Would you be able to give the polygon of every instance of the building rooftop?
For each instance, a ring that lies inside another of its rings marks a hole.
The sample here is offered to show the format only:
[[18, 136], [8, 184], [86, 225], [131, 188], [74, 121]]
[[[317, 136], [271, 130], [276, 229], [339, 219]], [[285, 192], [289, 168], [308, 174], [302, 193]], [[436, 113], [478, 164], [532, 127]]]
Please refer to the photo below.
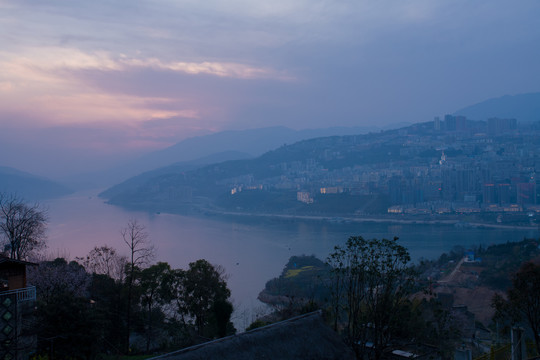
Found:
[[219, 339], [160, 356], [152, 359], [174, 360], [217, 359], [230, 360], [255, 359], [311, 359], [316, 360], [321, 359], [355, 359], [354, 353], [343, 341], [338, 334], [325, 324], [320, 310], [232, 336]]

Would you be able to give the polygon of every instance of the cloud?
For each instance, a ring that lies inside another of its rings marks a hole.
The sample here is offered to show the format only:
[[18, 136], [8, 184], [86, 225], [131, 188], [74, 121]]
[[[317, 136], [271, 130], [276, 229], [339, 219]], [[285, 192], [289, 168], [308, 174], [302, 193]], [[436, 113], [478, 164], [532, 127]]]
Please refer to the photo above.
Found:
[[11, 83], [11, 82], [6, 81], [4, 82], [0, 82], [0, 92], [7, 92], [11, 91], [13, 87]]
[[269, 68], [255, 67], [237, 63], [217, 62], [210, 62], [206, 61], [198, 63], [194, 62], [163, 62], [155, 58], [149, 59], [124, 59], [119, 62], [130, 66], [174, 71], [193, 75], [202, 74], [212, 75], [222, 77], [228, 77], [240, 79], [261, 79], [270, 78], [276, 80], [293, 80], [294, 78], [278, 72]]
[[170, 61], [163, 61], [157, 58], [141, 58], [129, 57], [123, 54], [116, 55], [103, 51], [86, 52], [73, 48], [51, 47], [39, 47], [26, 50], [15, 55], [0, 52], [1, 65], [14, 70], [11, 75], [22, 76], [27, 73], [27, 78], [36, 77], [38, 72], [46, 73], [79, 70], [124, 71], [134, 68], [152, 68], [195, 75], [201, 74], [242, 79], [270, 78], [278, 80], [289, 80], [293, 77], [269, 68], [246, 65], [241, 63], [204, 61], [200, 62]]
[[87, 124], [113, 129], [121, 142], [149, 146], [198, 132], [280, 125], [297, 128], [379, 124], [422, 121], [491, 97], [539, 90], [540, 30], [536, 14], [540, 12], [540, 1], [528, 0], [511, 3], [505, 0], [457, 0], [449, 2], [428, 0], [277, 0], [270, 2], [243, 0], [210, 0], [70, 1], [0, 0], [0, 110], [2, 131], [8, 122], [45, 127], [54, 124]]
[[163, 61], [157, 58], [139, 58], [117, 55], [105, 51], [85, 52], [79, 49], [55, 47], [40, 47], [26, 49], [17, 53], [0, 52], [0, 67], [5, 70], [0, 76], [0, 91], [9, 95], [0, 99], [0, 106], [4, 111], [25, 114], [25, 118], [45, 121], [58, 124], [93, 122], [128, 122], [170, 118], [198, 118], [214, 106], [203, 99], [203, 92], [198, 92], [199, 98], [195, 99], [192, 91], [166, 93], [156, 96], [156, 91], [148, 93], [135, 91], [146, 87], [144, 79], [134, 85], [134, 91], [119, 92], [108, 86], [111, 78], [116, 79], [136, 78], [138, 73], [159, 72], [168, 73], [156, 87], [168, 87], [167, 83], [174, 82], [174, 74], [192, 77], [200, 76], [231, 79], [241, 81], [268, 79], [272, 81], [289, 81], [293, 78], [272, 69], [231, 62], [209, 62]]

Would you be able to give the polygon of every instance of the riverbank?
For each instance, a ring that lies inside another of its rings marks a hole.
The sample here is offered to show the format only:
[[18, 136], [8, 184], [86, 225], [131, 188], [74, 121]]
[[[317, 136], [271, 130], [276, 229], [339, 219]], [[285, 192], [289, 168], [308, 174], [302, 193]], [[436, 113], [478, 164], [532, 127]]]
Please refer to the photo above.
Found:
[[460, 228], [481, 228], [504, 229], [531, 230], [539, 230], [539, 226], [516, 224], [508, 224], [481, 222], [477, 221], [471, 222], [464, 221], [458, 218], [446, 219], [425, 219], [412, 217], [404, 218], [397, 218], [393, 216], [341, 216], [337, 217], [321, 215], [305, 215], [283, 214], [261, 213], [250, 213], [214, 210], [207, 209], [203, 214], [207, 216], [221, 216], [263, 218], [269, 218], [293, 220], [316, 221], [324, 221], [336, 223], [376, 223], [399, 224], [416, 225], [414, 224], [431, 225], [439, 225], [454, 226]]

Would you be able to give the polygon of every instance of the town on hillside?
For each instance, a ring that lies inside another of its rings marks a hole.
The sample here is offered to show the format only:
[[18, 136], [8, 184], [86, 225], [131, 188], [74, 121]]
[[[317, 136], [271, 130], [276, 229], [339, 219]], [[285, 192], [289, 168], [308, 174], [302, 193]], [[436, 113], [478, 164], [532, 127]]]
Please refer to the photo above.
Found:
[[311, 139], [284, 146], [253, 159], [224, 162], [189, 171], [156, 175], [135, 188], [116, 186], [115, 192], [107, 191], [102, 194], [111, 203], [127, 207], [159, 211], [216, 213], [223, 212], [252, 213], [278, 213], [284, 215], [309, 215], [342, 216], [354, 218], [374, 216], [389, 219], [406, 219], [439, 221], [447, 219], [467, 224], [536, 226], [540, 209], [540, 195], [537, 171], [540, 157], [540, 123], [519, 125], [515, 119], [492, 118], [486, 121], [473, 121], [461, 116], [446, 115], [443, 119], [437, 117], [431, 122], [417, 124], [404, 128], [363, 135], [337, 136]]

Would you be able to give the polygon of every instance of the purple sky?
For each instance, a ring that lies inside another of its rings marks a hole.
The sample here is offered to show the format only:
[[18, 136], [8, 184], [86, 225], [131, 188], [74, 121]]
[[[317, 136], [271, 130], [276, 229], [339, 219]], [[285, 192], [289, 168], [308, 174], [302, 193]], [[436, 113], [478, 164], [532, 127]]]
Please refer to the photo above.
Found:
[[107, 165], [127, 156], [167, 146], [187, 137], [218, 131], [282, 125], [297, 129], [336, 126], [382, 126], [395, 123], [425, 121], [492, 97], [540, 91], [540, 2], [536, 0], [509, 1], [359, 0], [276, 0], [272, 1], [230, 0], [225, 1], [139, 0], [46, 1], [0, 0], [0, 164], [44, 174], [62, 166], [77, 170], [97, 159]]

